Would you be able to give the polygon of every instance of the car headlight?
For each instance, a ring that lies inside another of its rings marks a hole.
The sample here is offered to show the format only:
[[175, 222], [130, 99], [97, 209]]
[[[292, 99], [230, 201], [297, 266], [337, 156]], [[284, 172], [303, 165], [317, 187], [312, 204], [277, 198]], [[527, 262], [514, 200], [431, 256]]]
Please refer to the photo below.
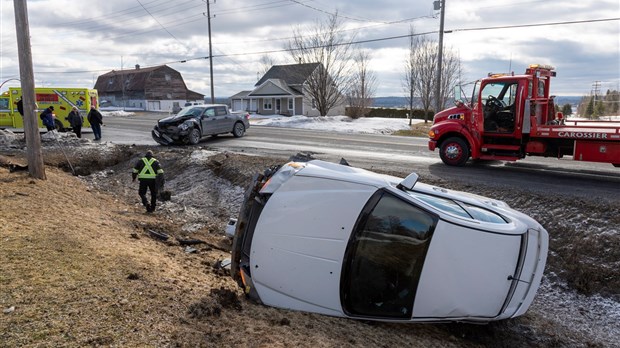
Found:
[[184, 131], [190, 128], [189, 124], [185, 123], [184, 123], [180, 125], [179, 128]]

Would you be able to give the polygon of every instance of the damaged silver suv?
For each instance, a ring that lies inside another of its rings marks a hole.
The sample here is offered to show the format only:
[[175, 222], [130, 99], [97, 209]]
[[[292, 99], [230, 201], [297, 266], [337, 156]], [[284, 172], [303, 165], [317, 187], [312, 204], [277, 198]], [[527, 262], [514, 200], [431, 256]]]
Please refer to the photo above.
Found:
[[184, 108], [177, 114], [158, 120], [157, 124], [152, 131], [152, 136], [155, 141], [161, 145], [180, 144], [198, 144], [204, 136], [232, 133], [236, 137], [242, 137], [250, 126], [248, 113], [231, 113], [226, 105], [222, 104], [205, 104], [203, 105], [192, 105]]
[[532, 302], [541, 281], [548, 251], [548, 233], [538, 222], [497, 200], [420, 183], [415, 173], [403, 179], [347, 166], [314, 160], [309, 162], [292, 162], [267, 170], [263, 175], [256, 175], [248, 190], [235, 227], [231, 265], [232, 276], [251, 299], [270, 306], [358, 319], [401, 322], [438, 322], [453, 321], [481, 323], [515, 317], [524, 314]]

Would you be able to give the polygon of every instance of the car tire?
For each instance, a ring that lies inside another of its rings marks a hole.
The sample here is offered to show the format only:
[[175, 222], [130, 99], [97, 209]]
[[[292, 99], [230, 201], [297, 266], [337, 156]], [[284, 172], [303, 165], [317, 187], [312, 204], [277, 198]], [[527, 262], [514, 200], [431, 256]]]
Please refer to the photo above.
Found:
[[242, 122], [237, 122], [233, 127], [233, 129], [232, 133], [234, 136], [234, 137], [238, 138], [243, 136], [245, 132], [245, 127]]
[[199, 129], [195, 128], [192, 128], [192, 129], [188, 135], [188, 142], [193, 145], [199, 144], [201, 137]]
[[64, 132], [65, 130], [64, 126], [63, 126], [62, 122], [56, 119], [55, 121], [54, 119], [54, 128], [59, 132]]
[[456, 137], [451, 137], [442, 142], [440, 150], [440, 157], [446, 165], [455, 166], [462, 166], [466, 163], [470, 156], [470, 150], [468, 145], [462, 138]]

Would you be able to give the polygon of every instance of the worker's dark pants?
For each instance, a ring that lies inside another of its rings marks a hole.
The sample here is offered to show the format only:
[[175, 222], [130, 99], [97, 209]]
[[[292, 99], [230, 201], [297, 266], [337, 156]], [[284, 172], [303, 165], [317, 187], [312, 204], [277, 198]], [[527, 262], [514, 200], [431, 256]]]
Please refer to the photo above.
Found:
[[95, 140], [100, 140], [101, 138], [101, 125], [97, 123], [91, 123], [91, 127], [93, 131], [94, 139]]
[[146, 196], [147, 188], [150, 190], [151, 198], [150, 210], [154, 210], [156, 206], [157, 192], [157, 186], [156, 179], [139, 179], [139, 194], [143, 205], [148, 208], [148, 201]]
[[77, 127], [73, 127], [73, 130], [77, 137], [80, 138], [81, 138], [81, 132], [82, 126], [75, 126]]

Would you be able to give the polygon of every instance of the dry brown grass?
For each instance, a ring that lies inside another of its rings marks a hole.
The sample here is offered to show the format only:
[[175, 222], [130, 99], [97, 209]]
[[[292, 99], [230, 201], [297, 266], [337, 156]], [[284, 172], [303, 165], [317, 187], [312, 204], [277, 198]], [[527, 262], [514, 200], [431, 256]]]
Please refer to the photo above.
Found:
[[410, 130], [400, 130], [393, 133], [393, 135], [404, 136], [427, 137], [428, 137], [428, 130], [429, 132], [431, 125], [432, 127], [432, 121], [430, 121], [426, 123], [423, 122], [412, 124]]
[[[139, 210], [112, 196], [92, 191], [80, 180], [51, 167], [46, 169], [47, 181], [33, 180], [24, 173], [8, 173], [7, 169], [0, 168], [0, 196], [3, 211], [0, 229], [0, 306], [4, 309], [14, 307], [14, 312], [4, 315], [0, 323], [0, 340], [7, 346], [70, 346], [99, 345], [160, 346], [169, 342], [186, 310], [187, 303], [199, 299], [207, 288], [204, 284], [217, 285], [218, 281], [204, 271], [196, 270], [189, 278], [183, 263], [176, 259], [183, 254], [177, 250], [148, 238], [144, 232], [149, 225], [157, 225], [157, 216], [144, 214]], [[132, 238], [132, 233], [140, 239]]]

